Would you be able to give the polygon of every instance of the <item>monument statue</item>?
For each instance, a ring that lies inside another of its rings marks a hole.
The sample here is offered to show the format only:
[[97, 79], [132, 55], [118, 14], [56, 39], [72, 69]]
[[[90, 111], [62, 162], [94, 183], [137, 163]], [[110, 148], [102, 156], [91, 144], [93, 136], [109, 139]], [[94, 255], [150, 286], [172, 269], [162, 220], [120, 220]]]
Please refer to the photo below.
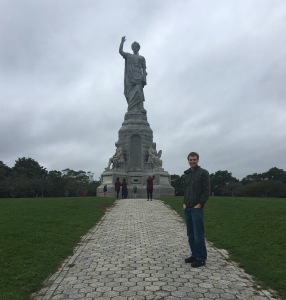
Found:
[[139, 54], [140, 45], [136, 42], [133, 43], [131, 47], [133, 51], [133, 54], [128, 53], [123, 51], [123, 45], [126, 40], [124, 35], [124, 37], [122, 37], [119, 49], [119, 53], [122, 55], [125, 60], [124, 83], [124, 94], [126, 98], [128, 105], [128, 112], [136, 111], [146, 113], [143, 105], [143, 101], [145, 101], [143, 90], [144, 86], [147, 84], [146, 77], [147, 76], [146, 69], [146, 62], [144, 57]]
[[149, 154], [148, 163], [150, 163], [152, 168], [153, 169], [162, 168], [162, 160], [160, 158], [162, 154], [162, 150], [160, 150], [157, 154], [156, 147], [156, 143], [153, 142], [149, 149]]
[[113, 157], [109, 159], [109, 162], [108, 167], [110, 170], [110, 165], [113, 164], [112, 167], [112, 169], [117, 169], [121, 166], [119, 165], [124, 162], [123, 152], [122, 147], [120, 147], [118, 143], [115, 143], [116, 148], [117, 146], [116, 152], [113, 156]]
[[144, 95], [143, 90], [146, 83], [146, 65], [145, 58], [139, 55], [140, 44], [135, 41], [132, 45], [133, 54], [124, 52], [123, 47], [126, 40], [125, 35], [121, 40], [119, 48], [119, 52], [123, 57], [125, 61], [124, 80], [124, 94], [128, 105], [128, 109], [124, 116], [124, 120], [121, 127], [118, 132], [118, 140], [115, 144], [116, 148], [116, 152], [109, 160], [108, 166], [101, 175], [101, 184], [97, 188], [97, 196], [104, 196], [103, 190], [106, 184], [110, 195], [114, 197], [119, 196], [115, 190], [115, 185], [118, 177], [121, 182], [125, 179], [129, 187], [137, 186], [137, 196], [140, 198], [146, 198], [146, 181], [151, 172], [155, 177], [153, 184], [153, 198], [160, 197], [174, 196], [175, 191], [171, 184], [171, 176], [167, 171], [162, 168], [161, 150], [157, 152], [156, 148], [156, 144], [153, 140], [153, 132], [147, 119], [147, 112], [144, 108]]

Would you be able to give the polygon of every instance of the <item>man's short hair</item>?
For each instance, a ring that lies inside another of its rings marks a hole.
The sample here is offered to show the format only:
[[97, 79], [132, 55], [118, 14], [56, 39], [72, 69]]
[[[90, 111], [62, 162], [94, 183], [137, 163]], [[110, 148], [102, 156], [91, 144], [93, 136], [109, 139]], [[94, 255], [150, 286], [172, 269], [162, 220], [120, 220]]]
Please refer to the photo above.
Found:
[[191, 152], [191, 154], [190, 152], [187, 158], [189, 161], [189, 157], [192, 156], [192, 157], [196, 156], [198, 161], [199, 159], [199, 154], [195, 152]]

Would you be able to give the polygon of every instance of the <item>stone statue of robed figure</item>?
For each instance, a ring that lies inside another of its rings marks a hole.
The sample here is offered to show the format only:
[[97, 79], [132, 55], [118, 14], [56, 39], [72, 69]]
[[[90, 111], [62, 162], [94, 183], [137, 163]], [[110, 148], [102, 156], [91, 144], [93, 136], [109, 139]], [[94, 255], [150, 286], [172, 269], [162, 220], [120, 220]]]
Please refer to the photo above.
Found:
[[143, 101], [145, 101], [143, 90], [144, 86], [147, 84], [146, 77], [147, 76], [146, 69], [146, 62], [144, 57], [139, 54], [140, 46], [138, 42], [134, 42], [131, 47], [133, 51], [133, 54], [128, 53], [123, 51], [123, 45], [126, 40], [124, 35], [124, 37], [122, 37], [119, 49], [119, 53], [122, 55], [125, 60], [124, 85], [124, 94], [126, 98], [128, 105], [128, 112], [136, 111], [146, 113], [143, 105]]
[[129, 187], [137, 186], [137, 197], [140, 198], [146, 197], [146, 181], [150, 173], [155, 176], [153, 183], [153, 198], [160, 197], [174, 196], [175, 192], [171, 184], [171, 177], [169, 173], [162, 168], [162, 150], [156, 151], [156, 144], [153, 140], [153, 132], [147, 119], [147, 113], [144, 107], [144, 88], [147, 83], [146, 78], [147, 75], [145, 58], [139, 54], [140, 44], [135, 41], [131, 47], [134, 53], [128, 53], [123, 51], [123, 47], [126, 40], [125, 35], [121, 40], [119, 52], [125, 60], [124, 79], [124, 94], [127, 100], [128, 108], [124, 116], [124, 120], [121, 127], [118, 132], [118, 140], [115, 145], [116, 149], [115, 154], [109, 159], [108, 166], [101, 175], [101, 183], [97, 190], [97, 196], [104, 197], [104, 187], [108, 189], [108, 194], [118, 198], [118, 194], [115, 190], [115, 184], [118, 178], [121, 183], [124, 178]]

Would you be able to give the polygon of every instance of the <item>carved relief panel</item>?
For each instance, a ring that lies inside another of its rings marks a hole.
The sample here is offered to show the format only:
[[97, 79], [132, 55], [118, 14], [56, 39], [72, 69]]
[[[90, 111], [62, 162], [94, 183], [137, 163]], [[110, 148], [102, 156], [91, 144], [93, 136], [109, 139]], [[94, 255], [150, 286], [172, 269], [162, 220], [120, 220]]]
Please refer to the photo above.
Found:
[[136, 135], [131, 136], [130, 143], [130, 168], [142, 168], [142, 147], [141, 136], [136, 134]]

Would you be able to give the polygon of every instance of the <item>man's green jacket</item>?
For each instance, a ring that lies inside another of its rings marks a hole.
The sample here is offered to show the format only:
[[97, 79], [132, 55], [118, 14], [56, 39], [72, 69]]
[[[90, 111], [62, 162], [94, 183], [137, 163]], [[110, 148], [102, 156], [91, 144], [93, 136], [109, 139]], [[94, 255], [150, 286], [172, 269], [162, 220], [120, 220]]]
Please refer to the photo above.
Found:
[[208, 171], [204, 169], [197, 165], [192, 172], [191, 168], [184, 172], [184, 204], [189, 207], [193, 207], [199, 204], [203, 207], [207, 201], [209, 197], [210, 193], [210, 180]]

